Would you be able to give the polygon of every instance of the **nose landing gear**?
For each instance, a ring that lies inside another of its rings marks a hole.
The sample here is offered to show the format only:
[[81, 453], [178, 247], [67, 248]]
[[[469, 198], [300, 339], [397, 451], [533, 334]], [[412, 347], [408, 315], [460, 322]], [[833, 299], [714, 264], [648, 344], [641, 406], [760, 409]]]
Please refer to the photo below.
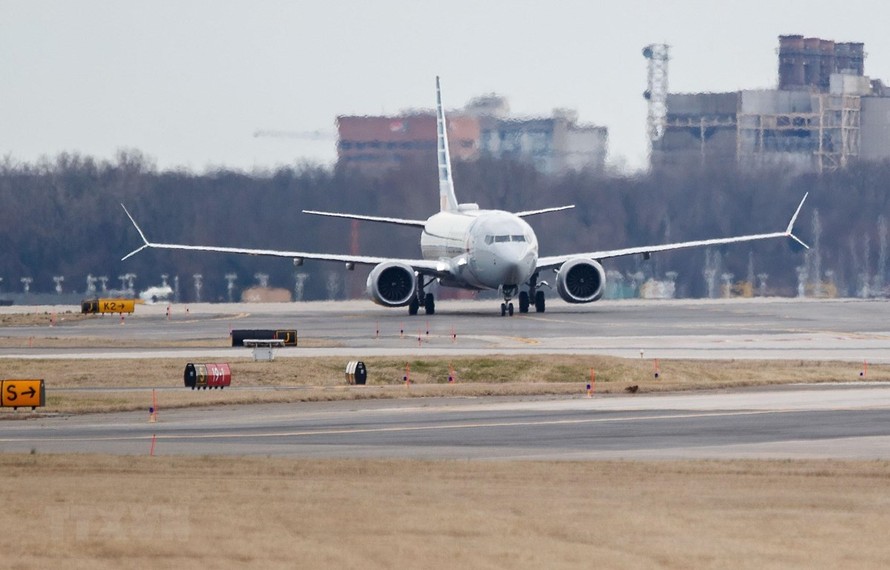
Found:
[[518, 291], [518, 286], [513, 285], [509, 286], [502, 286], [502, 293], [505, 301], [501, 305], [501, 316], [510, 315], [508, 316], [513, 316], [514, 312], [514, 306], [511, 300], [516, 294]]

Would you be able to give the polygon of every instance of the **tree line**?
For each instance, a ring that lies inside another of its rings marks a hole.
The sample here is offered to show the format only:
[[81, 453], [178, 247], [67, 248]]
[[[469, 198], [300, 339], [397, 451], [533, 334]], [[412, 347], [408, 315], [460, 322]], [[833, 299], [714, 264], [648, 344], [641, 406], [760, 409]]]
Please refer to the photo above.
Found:
[[[159, 170], [141, 153], [129, 150], [108, 161], [68, 153], [32, 164], [6, 158], [0, 165], [0, 275], [2, 292], [18, 292], [20, 278], [32, 278], [32, 291], [52, 291], [54, 276], [65, 276], [65, 291], [85, 291], [87, 275], [109, 277], [108, 287], [119, 288], [118, 276], [135, 273], [135, 290], [160, 284], [162, 274], [178, 279], [180, 301], [197, 300], [192, 275], [202, 274], [201, 301], [228, 300], [226, 274], [237, 274], [235, 292], [257, 284], [257, 274], [267, 274], [269, 285], [294, 290], [301, 281], [303, 299], [345, 298], [361, 294], [369, 267], [348, 271], [340, 264], [308, 261], [299, 268], [286, 260], [221, 254], [147, 250], [124, 262], [119, 259], [142, 242], [121, 208], [124, 203], [152, 241], [405, 257], [419, 257], [417, 229], [304, 215], [300, 210], [313, 209], [424, 219], [438, 208], [438, 185], [434, 158], [373, 175], [340, 168], [303, 164], [264, 172]], [[819, 174], [792, 172], [782, 168], [748, 170], [722, 165], [668, 168], [637, 175], [584, 171], [548, 176], [525, 164], [508, 160], [483, 159], [454, 165], [454, 178], [459, 200], [511, 211], [575, 204], [575, 210], [530, 217], [544, 255], [783, 230], [804, 193], [810, 192], [795, 232], [814, 247], [807, 252], [793, 251], [785, 240], [680, 251], [603, 262], [610, 275], [624, 282], [673, 278], [678, 296], [699, 297], [715, 294], [706, 274], [731, 282], [751, 281], [762, 293], [784, 295], [810, 294], [829, 284], [842, 296], [885, 294], [889, 164], [861, 162], [839, 171]]]

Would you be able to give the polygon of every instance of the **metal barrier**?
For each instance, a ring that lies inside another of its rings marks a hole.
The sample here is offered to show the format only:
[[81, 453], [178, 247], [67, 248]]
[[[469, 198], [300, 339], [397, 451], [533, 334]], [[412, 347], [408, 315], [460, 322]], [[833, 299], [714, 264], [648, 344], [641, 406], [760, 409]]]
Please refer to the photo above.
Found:
[[227, 386], [231, 386], [231, 370], [228, 363], [188, 363], [185, 368], [184, 375], [184, 386], [193, 389], [210, 389], [217, 388], [222, 389]]
[[346, 370], [346, 380], [348, 384], [355, 385], [365, 385], [367, 380], [367, 370], [363, 361], [351, 361], [347, 363]]

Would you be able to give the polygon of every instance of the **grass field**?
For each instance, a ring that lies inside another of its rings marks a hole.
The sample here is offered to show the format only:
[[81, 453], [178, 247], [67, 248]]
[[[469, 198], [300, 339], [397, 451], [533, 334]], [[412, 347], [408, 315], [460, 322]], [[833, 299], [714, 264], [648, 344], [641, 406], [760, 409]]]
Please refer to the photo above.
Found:
[[6, 568], [241, 568], [458, 568], [885, 568], [890, 556], [886, 530], [890, 524], [890, 462], [814, 461], [644, 462], [505, 462], [301, 460], [194, 457], [139, 457], [0, 455], [0, 483], [5, 492], [0, 517], [0, 547]]
[[[862, 381], [860, 365], [840, 362], [767, 361], [659, 361], [656, 379], [654, 361], [597, 356], [541, 355], [536, 356], [430, 357], [421, 359], [367, 358], [368, 386], [348, 386], [345, 379], [345, 361], [337, 358], [280, 358], [272, 362], [257, 362], [246, 358], [230, 359], [234, 386], [245, 389], [204, 390], [194, 391], [183, 387], [184, 359], [96, 360], [0, 360], [0, 378], [44, 378], [48, 404], [40, 411], [65, 413], [137, 410], [147, 408], [151, 401], [144, 391], [121, 391], [119, 387], [165, 388], [158, 395], [160, 408], [247, 403], [308, 401], [344, 399], [444, 396], [583, 394], [594, 373], [592, 389], [599, 393], [621, 392], [633, 389], [643, 392], [707, 389], [804, 382]], [[890, 381], [890, 366], [869, 366], [866, 380]], [[0, 419], [16, 418], [16, 412], [6, 407], [0, 410]], [[407, 370], [410, 377], [410, 388], [403, 382]], [[96, 388], [88, 391], [66, 390], [85, 387]], [[454, 384], [447, 381], [450, 374], [455, 380]]]

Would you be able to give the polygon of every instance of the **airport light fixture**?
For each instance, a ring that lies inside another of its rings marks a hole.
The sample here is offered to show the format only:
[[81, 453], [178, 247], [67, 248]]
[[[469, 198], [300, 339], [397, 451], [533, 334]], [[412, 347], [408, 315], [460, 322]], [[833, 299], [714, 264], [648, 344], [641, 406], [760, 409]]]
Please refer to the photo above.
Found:
[[726, 272], [721, 274], [721, 279], [723, 283], [723, 297], [731, 297], [731, 293], [732, 289], [731, 284], [734, 277], [734, 274]]
[[24, 277], [20, 279], [20, 280], [23, 286], [23, 291], [25, 295], [29, 294], [30, 288], [30, 286], [33, 281], [33, 279], [29, 277]]
[[304, 297], [305, 286], [305, 282], [310, 276], [306, 273], [302, 272], [295, 273], [295, 287], [294, 292], [296, 301], [302, 301]]
[[767, 286], [767, 280], [769, 275], [766, 273], [760, 273], [756, 276], [759, 280], [759, 286], [760, 296], [766, 296]]
[[54, 275], [53, 280], [55, 283], [55, 290], [57, 294], [61, 294], [63, 289], [62, 286], [63, 281], [64, 283], [64, 276], [55, 276]]
[[192, 277], [193, 277], [196, 298], [196, 302], [201, 302], [201, 292], [203, 279], [203, 275], [199, 273], [195, 273]]
[[228, 302], [232, 303], [233, 301], [234, 282], [237, 280], [237, 273], [228, 273], [224, 275], [227, 282], [227, 288]]
[[97, 278], [91, 275], [93, 274], [88, 274], [86, 278], [86, 285], [87, 283], [86, 293], [88, 296], [96, 294], [96, 286]]

